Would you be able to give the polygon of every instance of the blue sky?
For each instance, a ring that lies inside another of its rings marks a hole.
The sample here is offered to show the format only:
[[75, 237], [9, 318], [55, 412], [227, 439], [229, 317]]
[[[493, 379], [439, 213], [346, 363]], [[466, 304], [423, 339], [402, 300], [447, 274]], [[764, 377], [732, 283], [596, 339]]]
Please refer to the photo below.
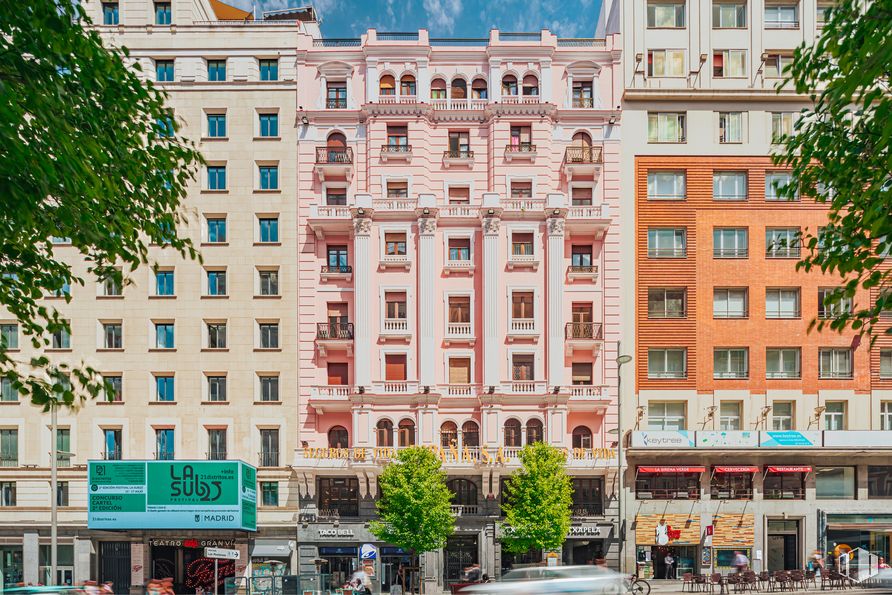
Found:
[[[322, 18], [322, 34], [327, 37], [353, 37], [372, 27], [382, 31], [414, 31], [420, 28], [428, 28], [434, 37], [487, 37], [491, 27], [507, 31], [537, 31], [542, 28], [548, 28], [562, 37], [593, 37], [601, 0], [253, 0], [257, 5], [258, 17], [261, 10], [272, 10], [313, 3]], [[252, 0], [222, 0], [250, 11]]]

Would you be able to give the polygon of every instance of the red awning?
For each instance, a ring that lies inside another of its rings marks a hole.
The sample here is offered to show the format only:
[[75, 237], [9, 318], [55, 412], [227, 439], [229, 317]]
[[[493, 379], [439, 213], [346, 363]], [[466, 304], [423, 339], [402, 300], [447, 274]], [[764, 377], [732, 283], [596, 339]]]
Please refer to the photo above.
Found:
[[756, 466], [714, 466], [714, 473], [757, 473], [760, 469]]
[[705, 471], [705, 466], [638, 466], [638, 472], [653, 473], [701, 473]]
[[812, 466], [801, 466], [768, 466], [767, 469], [768, 472], [777, 473], [808, 473], [812, 471]]

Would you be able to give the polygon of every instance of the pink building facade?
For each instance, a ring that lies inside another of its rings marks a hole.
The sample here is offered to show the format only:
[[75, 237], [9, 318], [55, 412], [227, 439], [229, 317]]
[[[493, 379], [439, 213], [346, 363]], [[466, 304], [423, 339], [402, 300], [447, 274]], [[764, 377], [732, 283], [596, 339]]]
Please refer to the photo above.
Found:
[[[299, 250], [299, 448], [293, 461], [300, 486], [302, 524], [299, 528], [300, 564], [311, 571], [314, 557], [329, 559], [332, 573], [349, 571], [349, 561], [336, 559], [353, 542], [373, 541], [362, 520], [373, 515], [378, 473], [398, 448], [414, 444], [428, 446], [440, 453], [454, 493], [459, 530], [442, 553], [428, 555], [425, 580], [446, 586], [474, 561], [493, 577], [515, 560], [500, 552], [498, 512], [503, 480], [517, 465], [517, 453], [524, 444], [540, 440], [566, 449], [576, 488], [575, 522], [562, 556], [567, 564], [616, 555], [615, 504], [617, 352], [620, 311], [619, 272], [619, 106], [622, 87], [618, 39], [563, 40], [550, 34], [492, 34], [481, 40], [430, 39], [427, 33], [385, 34], [371, 30], [359, 40], [300, 39], [297, 62]], [[382, 556], [382, 587], [390, 569]], [[391, 566], [403, 560], [392, 550]]]

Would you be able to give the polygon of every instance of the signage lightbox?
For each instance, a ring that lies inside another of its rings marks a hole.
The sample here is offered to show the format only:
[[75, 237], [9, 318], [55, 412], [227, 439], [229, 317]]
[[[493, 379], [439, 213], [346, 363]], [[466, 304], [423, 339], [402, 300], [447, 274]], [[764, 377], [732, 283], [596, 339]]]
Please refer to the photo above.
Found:
[[90, 461], [88, 465], [88, 529], [228, 529], [256, 531], [256, 469], [241, 461]]

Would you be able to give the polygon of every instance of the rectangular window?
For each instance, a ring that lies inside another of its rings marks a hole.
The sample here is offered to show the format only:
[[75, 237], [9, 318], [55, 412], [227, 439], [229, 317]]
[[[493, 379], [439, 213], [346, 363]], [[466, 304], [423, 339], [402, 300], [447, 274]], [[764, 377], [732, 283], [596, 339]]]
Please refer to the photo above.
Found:
[[700, 498], [700, 473], [649, 472], [637, 471], [635, 481], [636, 499], [675, 500], [695, 500]]
[[571, 189], [571, 206], [591, 206], [593, 203], [593, 187], [589, 186], [573, 186]]
[[887, 499], [892, 498], [892, 466], [871, 466], [868, 466], [868, 498]]
[[582, 270], [592, 267], [592, 245], [577, 245], [573, 244], [571, 248], [571, 268]]
[[531, 232], [515, 232], [511, 234], [511, 252], [512, 256], [530, 256], [534, 255], [534, 234]]
[[449, 384], [456, 385], [461, 385], [470, 384], [471, 380], [471, 357], [451, 357], [449, 360]]
[[103, 25], [119, 25], [119, 4], [116, 2], [102, 2]]
[[713, 173], [713, 198], [717, 200], [744, 201], [747, 199], [747, 173], [736, 171], [717, 171]]
[[577, 386], [591, 386], [593, 383], [593, 364], [590, 362], [573, 362], [571, 368], [571, 377], [572, 385]]
[[[887, 348], [885, 349], [881, 349], [880, 354], [880, 369], [879, 374], [881, 379], [885, 379], [892, 378], [892, 349]], [[892, 430], [892, 427], [888, 428]]]
[[317, 479], [318, 508], [337, 518], [351, 518], [359, 516], [359, 480], [355, 477], [323, 477]]
[[892, 430], [892, 401], [883, 401], [880, 405], [880, 430]]
[[654, 78], [665, 77], [681, 77], [685, 76], [685, 50], [679, 49], [662, 49], [648, 51], [647, 75]]
[[726, 144], [735, 144], [743, 142], [743, 112], [719, 112], [719, 143]]
[[279, 504], [279, 483], [275, 481], [269, 481], [265, 482], [261, 482], [261, 505], [268, 507], [277, 507]]
[[407, 256], [407, 241], [405, 232], [400, 233], [394, 232], [384, 233], [385, 251], [385, 255], [390, 256]]
[[843, 288], [819, 288], [818, 293], [818, 317], [822, 319], [832, 318], [843, 314], [852, 312], [852, 298], [839, 294], [838, 298], [836, 293]]
[[122, 349], [123, 345], [123, 340], [122, 325], [119, 321], [114, 323], [103, 323], [103, 348], [108, 349]]
[[746, 76], [746, 72], [747, 50], [725, 50], [713, 52], [713, 78], [741, 78]]
[[103, 375], [102, 378], [106, 386], [106, 391], [105, 398], [111, 402], [123, 402], [123, 395], [122, 376], [118, 375]]
[[791, 135], [793, 132], [793, 126], [794, 112], [771, 112], [771, 127], [772, 143], [781, 143], [784, 137]]
[[172, 17], [171, 4], [169, 3], [156, 2], [154, 5], [155, 13], [155, 24], [163, 26], [170, 25], [172, 21]]
[[103, 460], [122, 460], [122, 430], [118, 429], [103, 429], [104, 445]]
[[533, 292], [512, 292], [512, 319], [534, 319], [534, 296]]
[[745, 348], [716, 348], [714, 351], [714, 379], [743, 379], [748, 377], [748, 350]]
[[800, 378], [800, 370], [801, 350], [798, 348], [768, 348], [766, 351], [766, 377], [769, 379], [796, 379]]
[[260, 435], [261, 443], [260, 466], [267, 467], [275, 467], [279, 466], [279, 429], [260, 429]]
[[663, 112], [655, 113], [648, 113], [648, 143], [682, 143], [686, 142], [686, 113], [667, 113]]
[[686, 349], [672, 348], [650, 348], [648, 351], [648, 378], [653, 379], [681, 379], [686, 377]]
[[207, 296], [223, 296], [227, 295], [226, 278], [226, 271], [218, 270], [213, 270], [209, 271], [206, 271], [207, 277]]
[[279, 349], [279, 325], [276, 323], [259, 323], [260, 348], [265, 349]]
[[208, 81], [213, 82], [221, 82], [226, 81], [226, 60], [207, 60], [207, 67]]
[[388, 181], [386, 186], [387, 198], [392, 198], [403, 199], [408, 197], [408, 182], [404, 180], [399, 181]]
[[210, 349], [225, 349], [227, 346], [227, 324], [224, 322], [215, 322], [211, 323], [207, 323], [207, 347]]
[[752, 499], [753, 493], [753, 472], [719, 472], [718, 468], [715, 468], [710, 481], [711, 495], [712, 499], [724, 500], [735, 499]]
[[766, 258], [800, 258], [800, 228], [795, 227], [793, 228], [766, 228]]
[[259, 116], [259, 127], [260, 137], [269, 138], [274, 138], [279, 136], [279, 132], [278, 113], [261, 113]]
[[647, 407], [648, 429], [661, 431], [686, 430], [685, 402], [660, 402], [650, 401]]
[[769, 469], [765, 474], [763, 481], [763, 497], [766, 499], [788, 499], [801, 500], [805, 498], [805, 479], [806, 473], [800, 472], [774, 472]]
[[155, 276], [155, 296], [171, 296], [175, 295], [174, 290], [174, 271], [156, 271]]
[[400, 320], [405, 321], [407, 318], [407, 301], [405, 292], [385, 292], [384, 300], [385, 302], [385, 320]]
[[57, 465], [63, 467], [67, 467], [71, 466], [71, 460], [72, 456], [71, 449], [71, 436], [70, 429], [66, 428], [59, 428], [56, 432]]
[[784, 200], [788, 200], [790, 191], [792, 190], [792, 196], [793, 200], [798, 200], [798, 189], [794, 188], [789, 188], [792, 184], [792, 175], [787, 172], [767, 172], [765, 179], [765, 199], [769, 201]]
[[222, 165], [215, 166], [209, 165], [207, 168], [207, 186], [208, 190], [226, 190], [226, 166]]
[[69, 330], [65, 329], [60, 329], [53, 332], [51, 336], [51, 340], [50, 347], [53, 349], [71, 349], [71, 338]]
[[842, 401], [829, 401], [825, 402], [824, 419], [825, 430], [846, 430], [846, 402]]
[[649, 0], [647, 7], [647, 28], [685, 28], [685, 2], [682, 0], [677, 1], [665, 0]]
[[155, 429], [156, 437], [156, 460], [175, 460], [175, 440], [174, 429], [171, 428]]
[[648, 230], [648, 257], [655, 258], [680, 258], [686, 256], [686, 230], [683, 228], [652, 228]]
[[207, 113], [207, 121], [208, 137], [213, 138], [225, 138], [227, 135], [226, 118], [226, 114], [221, 114]]
[[821, 348], [819, 351], [819, 378], [824, 379], [848, 379], [853, 377], [852, 349], [848, 348]]
[[470, 201], [470, 188], [467, 186], [448, 186], [448, 201], [450, 205], [467, 205]]
[[155, 376], [155, 393], [156, 401], [165, 402], [171, 402], [175, 400], [175, 380], [173, 376], [164, 376]]
[[341, 362], [328, 362], [327, 367], [327, 384], [330, 386], [344, 386], [348, 385], [349, 379], [349, 368], [347, 363]]
[[532, 198], [532, 181], [511, 181], [510, 188], [510, 194], [511, 198]]
[[387, 125], [387, 147], [408, 147], [408, 129], [407, 125]]
[[512, 359], [512, 381], [531, 381], [535, 380], [535, 358], [534, 354], [513, 354]]
[[227, 239], [226, 230], [226, 218], [206, 218], [207, 232], [207, 243], [226, 243]]
[[102, 295], [106, 297], [118, 297], [122, 296], [122, 289], [120, 283], [113, 277], [109, 276], [109, 277], [101, 281], [101, 287]]
[[798, 0], [791, 2], [788, 0], [784, 2], [769, 2], [765, 4], [764, 20], [766, 29], [794, 29], [799, 27], [799, 11]]
[[815, 467], [816, 499], [856, 499], [856, 467]]
[[[792, 402], [781, 402], [775, 401], [772, 405], [772, 430], [779, 431], [788, 431], [794, 429], [794, 418], [793, 414], [794, 410], [794, 406]], [[798, 356], [797, 358], [797, 367], [798, 365]], [[798, 377], [798, 371], [795, 377]]]
[[327, 109], [347, 109], [347, 94], [346, 83], [342, 81], [336, 82], [327, 82], [326, 87], [326, 105]]
[[278, 166], [259, 166], [259, 174], [260, 190], [279, 190], [279, 170]]
[[18, 443], [18, 429], [0, 429], [0, 467], [18, 467], [18, 461], [19, 446]]
[[0, 324], [0, 341], [5, 349], [10, 350], [15, 350], [19, 348], [18, 328], [18, 324], [13, 323], [11, 324]]
[[346, 206], [347, 202], [347, 196], [345, 188], [330, 189], [332, 188], [326, 190], [326, 205], [331, 206]]
[[278, 59], [259, 59], [260, 81], [275, 81], [279, 80], [279, 64]]
[[468, 131], [449, 131], [448, 135], [449, 151], [450, 157], [468, 157], [470, 148], [469, 141], [469, 135]]
[[647, 181], [647, 198], [650, 200], [684, 200], [686, 196], [686, 171], [649, 171]]
[[783, 77], [785, 71], [793, 64], [793, 55], [788, 53], [768, 53], [765, 58], [764, 73], [764, 78], [771, 78], [775, 79]]
[[4, 481], [0, 483], [0, 507], [14, 507], [17, 505], [16, 500], [16, 483], [13, 481]]
[[467, 324], [471, 322], [471, 303], [470, 296], [449, 296], [448, 301], [448, 315], [450, 323], [463, 324]]
[[171, 349], [175, 348], [174, 333], [174, 323], [155, 323], [155, 349]]
[[396, 381], [401, 382], [407, 380], [407, 354], [385, 354], [385, 381]]
[[278, 228], [278, 218], [259, 218], [259, 232], [260, 242], [265, 243], [279, 243]]
[[263, 375], [259, 377], [260, 391], [260, 402], [275, 402], [279, 401], [279, 377], [272, 375]]
[[329, 245], [327, 248], [327, 264], [329, 268], [335, 271], [345, 271], [348, 266], [348, 250], [346, 245]]
[[174, 82], [174, 60], [155, 60], [156, 74], [156, 82]]
[[208, 452], [207, 454], [208, 460], [227, 460], [227, 429], [208, 429]]
[[714, 288], [713, 313], [714, 318], [746, 318], [748, 315], [748, 288]]
[[18, 402], [18, 393], [11, 379], [7, 378], [0, 378], [0, 402]]
[[207, 400], [211, 402], [225, 402], [227, 399], [227, 380], [226, 376], [207, 376], [207, 387], [208, 391], [207, 396]]
[[470, 261], [470, 248], [471, 242], [470, 238], [449, 238], [448, 243], [448, 260], [452, 262], [461, 261]]
[[837, 0], [819, 0], [817, 4], [817, 27], [822, 28], [825, 26], [829, 18], [831, 10], [835, 7]]
[[797, 288], [768, 288], [766, 291], [766, 319], [799, 318], [801, 314], [800, 301], [800, 290]]
[[532, 135], [530, 126], [510, 126], [510, 147], [516, 151], [520, 151], [524, 150], [529, 151], [532, 147]]
[[685, 288], [648, 288], [648, 318], [684, 318], [686, 315], [686, 292]]
[[725, 431], [737, 431], [741, 430], [741, 414], [742, 404], [739, 402], [722, 402], [719, 409], [720, 419], [720, 430]]
[[275, 296], [279, 295], [279, 274], [277, 270], [261, 270], [258, 272], [259, 278], [259, 295], [264, 296]]
[[573, 491], [571, 515], [575, 517], [592, 517], [602, 515], [604, 511], [603, 502], [603, 491], [604, 478], [597, 477], [593, 478], [579, 477], [574, 477], [572, 480]]
[[746, 28], [746, 1], [735, 1], [713, 0], [713, 28], [717, 29], [726, 28]]

